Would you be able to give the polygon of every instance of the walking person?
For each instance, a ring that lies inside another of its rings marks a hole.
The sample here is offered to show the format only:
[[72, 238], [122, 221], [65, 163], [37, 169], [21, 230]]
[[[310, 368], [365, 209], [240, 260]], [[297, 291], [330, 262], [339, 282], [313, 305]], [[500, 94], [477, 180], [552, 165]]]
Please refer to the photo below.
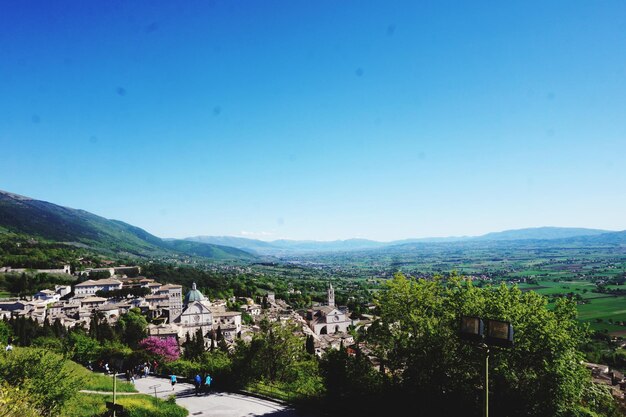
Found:
[[202, 379], [200, 375], [198, 374], [197, 373], [194, 379], [196, 391], [196, 396], [198, 396], [199, 395], [202, 383]]
[[207, 373], [204, 384], [204, 388], [206, 393], [209, 394], [212, 380], [211, 376], [208, 374]]
[[172, 390], [173, 391], [177, 381], [176, 376], [177, 375], [172, 374], [170, 377], [171, 382]]
[[144, 378], [147, 378], [149, 375], [149, 368], [147, 364], [147, 362], [144, 367]]

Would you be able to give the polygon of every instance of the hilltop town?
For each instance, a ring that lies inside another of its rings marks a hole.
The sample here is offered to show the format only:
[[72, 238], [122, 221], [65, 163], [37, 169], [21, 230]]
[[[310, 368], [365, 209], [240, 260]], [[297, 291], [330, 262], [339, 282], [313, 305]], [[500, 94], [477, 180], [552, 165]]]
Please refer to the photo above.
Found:
[[[276, 298], [274, 293], [269, 292], [258, 300], [248, 297], [236, 297], [210, 300], [194, 285], [183, 295], [183, 287], [177, 284], [163, 283], [141, 275], [141, 266], [119, 266], [106, 268], [93, 268], [77, 273], [80, 277], [109, 275], [105, 278], [82, 280], [73, 285], [56, 285], [52, 288], [40, 290], [29, 297], [0, 300], [0, 319], [23, 317], [28, 318], [42, 325], [46, 322], [59, 324], [68, 329], [79, 327], [89, 330], [93, 317], [97, 315], [113, 326], [121, 316], [134, 309], [142, 314], [148, 322], [147, 335], [164, 339], [172, 337], [180, 341], [201, 331], [204, 336], [205, 348], [211, 348], [216, 342], [214, 333], [219, 332], [230, 347], [237, 339], [250, 340], [259, 328], [258, 324], [263, 319], [273, 322], [289, 322], [297, 325], [299, 332], [313, 340], [316, 354], [320, 357], [325, 350], [354, 344], [350, 329], [371, 323], [372, 316], [364, 315], [361, 320], [352, 320], [347, 307], [335, 305], [334, 287], [329, 283], [326, 303], [313, 305], [310, 309], [293, 310], [284, 300]], [[41, 270], [38, 272], [70, 274], [69, 267], [57, 270]], [[7, 268], [0, 272], [24, 272], [19, 269]]]

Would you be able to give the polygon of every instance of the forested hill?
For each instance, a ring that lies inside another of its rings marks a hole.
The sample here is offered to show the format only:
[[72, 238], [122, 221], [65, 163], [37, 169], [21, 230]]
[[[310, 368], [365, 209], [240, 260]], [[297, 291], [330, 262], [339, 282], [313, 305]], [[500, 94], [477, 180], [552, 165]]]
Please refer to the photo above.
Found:
[[213, 260], [249, 260], [256, 257], [246, 251], [226, 246], [195, 242], [175, 240], [164, 240], [142, 229], [117, 220], [110, 220], [85, 211], [64, 207], [44, 201], [37, 200], [0, 190], [0, 232], [12, 232], [53, 241], [84, 245], [94, 250], [104, 253], [143, 256], [163, 256], [179, 254], [204, 257]]

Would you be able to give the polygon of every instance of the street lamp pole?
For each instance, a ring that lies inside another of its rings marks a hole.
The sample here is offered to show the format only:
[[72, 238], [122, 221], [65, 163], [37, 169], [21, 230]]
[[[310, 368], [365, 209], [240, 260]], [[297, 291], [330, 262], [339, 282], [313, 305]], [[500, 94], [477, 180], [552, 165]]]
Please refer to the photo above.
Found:
[[478, 347], [484, 349], [485, 353], [483, 396], [483, 417], [489, 417], [489, 366], [490, 346], [497, 346], [505, 348], [513, 347], [513, 328], [511, 323], [498, 320], [484, 319], [474, 316], [461, 316], [461, 320], [459, 334], [461, 338], [473, 342], [478, 343]]
[[114, 371], [113, 380], [113, 402], [114, 406], [113, 411], [113, 417], [116, 417], [116, 411], [115, 407], [116, 403], [116, 389], [117, 373], [118, 372]]
[[489, 417], [489, 355], [490, 351], [487, 345], [485, 352], [485, 357], [484, 388], [484, 417]]

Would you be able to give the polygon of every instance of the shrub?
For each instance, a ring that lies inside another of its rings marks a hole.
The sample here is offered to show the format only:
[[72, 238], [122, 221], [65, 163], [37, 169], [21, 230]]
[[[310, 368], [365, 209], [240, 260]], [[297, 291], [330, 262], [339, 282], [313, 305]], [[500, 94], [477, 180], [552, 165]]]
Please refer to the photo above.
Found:
[[28, 393], [11, 386], [4, 384], [0, 388], [0, 415], [4, 417], [39, 417], [41, 414], [30, 401], [28, 397]]
[[0, 359], [0, 378], [12, 386], [28, 393], [29, 402], [45, 416], [51, 416], [58, 415], [64, 404], [77, 393], [82, 383], [82, 379], [66, 365], [66, 360], [60, 355], [40, 349], [28, 348], [16, 348], [11, 354], [5, 355]]

